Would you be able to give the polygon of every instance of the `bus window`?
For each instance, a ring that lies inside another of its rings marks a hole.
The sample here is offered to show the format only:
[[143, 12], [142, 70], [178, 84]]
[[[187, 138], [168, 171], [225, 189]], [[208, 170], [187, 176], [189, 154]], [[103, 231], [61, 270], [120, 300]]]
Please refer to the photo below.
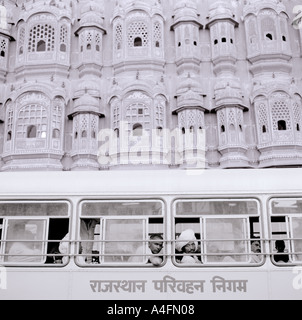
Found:
[[[248, 243], [243, 240], [248, 238], [248, 218], [214, 218], [205, 218], [204, 234], [206, 241], [204, 245], [206, 257], [205, 262], [225, 262], [248, 262], [248, 255], [240, 255], [248, 252]], [[239, 253], [239, 255], [235, 255], [234, 253]]]
[[[146, 238], [147, 232], [147, 222], [146, 218], [140, 219], [114, 219], [110, 218], [105, 220], [103, 233], [104, 237], [103, 247], [102, 251], [104, 255], [102, 261], [102, 262], [106, 263], [119, 262], [127, 262], [133, 253], [137, 252], [138, 247], [142, 245], [143, 249], [141, 253], [146, 254], [146, 249], [147, 249], [145, 241], [148, 239]], [[146, 256], [142, 255], [143, 256], [138, 257], [138, 263], [147, 263]]]
[[4, 262], [17, 262], [26, 263], [30, 262], [37, 263], [42, 263], [45, 261], [46, 245], [43, 241], [45, 238], [47, 223], [46, 219], [13, 219], [7, 219], [7, 225], [8, 223], [6, 238], [5, 251], [4, 249], [5, 257]]
[[[187, 227], [193, 230], [200, 246], [199, 250], [201, 257], [201, 261], [203, 265], [210, 264], [216, 264], [261, 263], [263, 259], [261, 252], [257, 251], [257, 259], [255, 259], [255, 255], [252, 251], [254, 247], [252, 239], [261, 237], [260, 211], [258, 202], [255, 200], [240, 200], [236, 199], [232, 200], [186, 200], [176, 200], [174, 213], [175, 217], [175, 239], [177, 239], [180, 230]], [[175, 262], [179, 262], [177, 255]], [[261, 239], [258, 248], [261, 248]]]
[[[99, 219], [94, 231], [93, 237], [89, 237], [91, 246], [86, 250], [86, 258], [83, 259], [83, 252], [79, 252], [79, 257], [78, 261], [80, 265], [90, 264], [94, 262], [100, 265], [110, 265], [123, 264], [127, 265], [148, 264], [148, 255], [150, 252], [150, 243], [154, 241], [154, 246], [157, 246], [158, 239], [164, 237], [164, 232], [163, 205], [160, 201], [127, 200], [123, 201], [83, 201], [81, 205], [81, 214], [80, 221], [87, 219]], [[87, 256], [93, 256], [93, 261], [88, 261]], [[81, 242], [82, 238], [79, 233], [78, 242]], [[155, 234], [159, 236], [154, 238]]]
[[290, 224], [291, 228], [290, 230], [292, 239], [292, 246], [293, 254], [292, 258], [294, 262], [302, 262], [302, 217], [290, 217]]
[[2, 236], [2, 252], [3, 256], [2, 261], [8, 264], [26, 264], [30, 263], [39, 264], [52, 264], [56, 261], [51, 256], [54, 251], [54, 247], [58, 247], [59, 242], [62, 236], [68, 232], [69, 224], [69, 203], [62, 201], [56, 201], [52, 202], [48, 201], [31, 201], [21, 202], [16, 201], [12, 202], [0, 202], [0, 219], [2, 226], [0, 240]]
[[272, 239], [271, 244], [271, 249], [273, 253], [272, 258], [274, 263], [278, 264], [291, 263], [298, 263], [302, 261], [302, 198], [276, 198], [270, 200], [271, 228]]
[[[61, 241], [59, 243], [59, 240], [64, 239], [67, 233], [68, 235], [69, 225], [69, 219], [67, 218], [50, 218], [49, 221], [49, 225], [48, 242], [47, 251], [48, 255], [46, 261], [46, 263], [52, 263], [59, 264], [63, 263], [63, 256], [62, 256], [60, 251], [59, 248]], [[69, 242], [65, 242], [68, 248], [68, 246]], [[65, 263], [69, 260], [65, 259], [64, 262]], [[65, 239], [66, 240], [69, 238]]]

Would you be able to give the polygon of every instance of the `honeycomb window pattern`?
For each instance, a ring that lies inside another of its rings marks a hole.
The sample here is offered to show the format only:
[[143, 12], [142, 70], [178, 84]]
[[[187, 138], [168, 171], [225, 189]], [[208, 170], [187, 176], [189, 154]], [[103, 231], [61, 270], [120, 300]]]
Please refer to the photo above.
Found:
[[[47, 51], [54, 51], [55, 49], [55, 30], [52, 26], [47, 24], [43, 25], [39, 24], [35, 26], [30, 30], [30, 32], [28, 46], [28, 52]], [[41, 49], [39, 51], [39, 46], [42, 42], [46, 45]]]
[[135, 47], [135, 42], [138, 37], [141, 41], [141, 47], [147, 47], [148, 45], [148, 28], [146, 24], [144, 22], [140, 21], [138, 22], [134, 22], [129, 25], [128, 30], [128, 46], [132, 48], [133, 47]]

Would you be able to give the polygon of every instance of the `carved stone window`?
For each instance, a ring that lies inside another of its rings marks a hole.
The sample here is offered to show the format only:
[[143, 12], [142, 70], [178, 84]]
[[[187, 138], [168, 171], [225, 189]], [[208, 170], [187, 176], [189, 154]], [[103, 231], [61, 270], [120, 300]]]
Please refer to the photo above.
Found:
[[131, 47], [139, 47], [137, 46], [146, 47], [148, 46], [149, 39], [148, 28], [146, 23], [142, 21], [137, 21], [131, 23], [128, 28], [128, 46]]
[[17, 138], [46, 138], [47, 127], [48, 119], [47, 109], [43, 106], [38, 104], [31, 104], [21, 108], [18, 116], [17, 127]]
[[60, 32], [60, 51], [62, 52], [66, 52], [67, 50], [67, 28], [64, 24], [62, 27], [61, 25]]
[[37, 24], [31, 29], [29, 34], [28, 49], [29, 52], [46, 51], [54, 51], [55, 49], [55, 28], [48, 24]]

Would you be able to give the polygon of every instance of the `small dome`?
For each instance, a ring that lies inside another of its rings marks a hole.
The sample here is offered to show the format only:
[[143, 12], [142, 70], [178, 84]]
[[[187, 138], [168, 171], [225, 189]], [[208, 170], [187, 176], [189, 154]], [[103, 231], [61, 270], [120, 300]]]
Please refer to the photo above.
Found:
[[103, 14], [103, 6], [100, 1], [97, 4], [95, 1], [91, 0], [90, 1], [86, 1], [88, 2], [84, 4], [81, 9], [81, 15], [83, 15], [87, 13], [92, 11], [93, 12], [97, 14]]
[[75, 91], [75, 98], [78, 98], [82, 96], [86, 93], [87, 93], [92, 96], [97, 97], [101, 96], [100, 95], [99, 84], [95, 81], [90, 80], [86, 80], [79, 83]]
[[196, 1], [192, 0], [180, 0], [182, 1], [178, 1], [175, 6], [174, 9], [175, 16], [174, 21], [177, 22], [180, 20], [187, 20], [194, 19], [194, 20], [198, 18], [197, 7]]
[[218, 2], [214, 2], [210, 7], [209, 12], [209, 20], [211, 21], [217, 19], [224, 19], [226, 18], [233, 19], [235, 15], [230, 5], [229, 0], [228, 2], [224, 1], [216, 1]]
[[195, 91], [196, 92], [200, 92], [200, 85], [198, 81], [193, 79], [189, 73], [186, 78], [182, 79], [182, 80], [179, 85], [177, 89], [177, 93], [180, 94], [187, 92], [189, 90]]
[[95, 98], [91, 96], [87, 93], [85, 93], [85, 94], [75, 101], [74, 107], [74, 111], [76, 112], [83, 111], [90, 111], [99, 112], [99, 101]]
[[103, 13], [104, 15], [103, 8], [100, 3], [96, 3], [95, 1], [91, 0], [89, 0], [81, 9], [81, 16], [80, 25], [83, 26], [91, 26], [89, 25], [103, 26], [104, 22]]

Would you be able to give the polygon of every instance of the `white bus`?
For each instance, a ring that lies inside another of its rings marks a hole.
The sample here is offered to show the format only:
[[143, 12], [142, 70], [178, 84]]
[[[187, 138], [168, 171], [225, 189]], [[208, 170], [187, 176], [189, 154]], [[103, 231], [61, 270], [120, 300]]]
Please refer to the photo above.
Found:
[[[128, 170], [85, 172], [2, 172], [0, 179], [0, 300], [19, 299], [48, 299], [154, 300], [255, 299], [302, 299], [302, 168], [289, 169], [177, 170]], [[194, 232], [194, 258], [199, 261], [182, 261], [186, 255], [177, 250], [181, 241], [183, 246], [189, 242], [181, 236], [186, 229]], [[149, 262], [149, 244], [159, 240], [152, 240], [154, 234], [162, 236], [162, 250], [154, 255], [162, 260], [158, 266]], [[92, 234], [84, 235], [80, 226], [85, 222], [93, 225]], [[253, 241], [258, 241], [258, 253], [253, 252]], [[282, 243], [285, 247], [277, 253], [276, 243]], [[138, 247], [143, 248], [138, 255]]]

